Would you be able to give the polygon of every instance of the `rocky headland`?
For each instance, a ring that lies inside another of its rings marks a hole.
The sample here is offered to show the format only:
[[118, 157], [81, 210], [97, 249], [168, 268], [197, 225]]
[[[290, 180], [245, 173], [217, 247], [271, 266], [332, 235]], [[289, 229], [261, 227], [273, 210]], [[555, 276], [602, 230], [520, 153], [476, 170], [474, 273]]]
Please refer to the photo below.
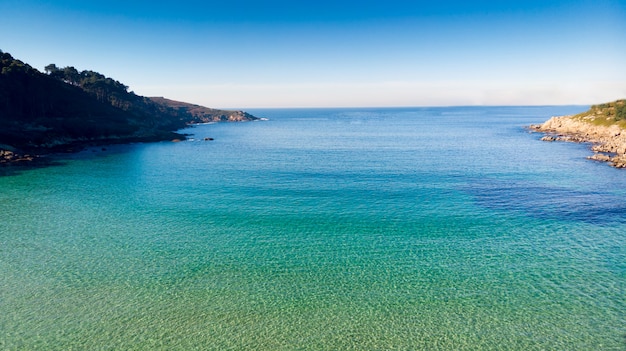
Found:
[[243, 111], [220, 110], [163, 98], [145, 97], [128, 90], [128, 86], [97, 72], [85, 70], [80, 72], [73, 67], [57, 67], [54, 63], [45, 67], [45, 73], [38, 70], [0, 50], [0, 164], [14, 164], [37, 160], [39, 155], [52, 153], [77, 151], [89, 146], [111, 144], [173, 140], [182, 140], [186, 137], [175, 131], [197, 123], [248, 121], [259, 119]]
[[149, 97], [151, 101], [163, 106], [173, 109], [182, 114], [188, 116], [187, 121], [188, 124], [219, 122], [239, 122], [257, 120], [258, 118], [244, 111], [236, 110], [227, 110], [215, 109], [193, 104], [167, 99], [163, 97]]
[[542, 124], [531, 125], [529, 129], [546, 134], [540, 140], [547, 141], [560, 141], [582, 143], [590, 143], [593, 154], [587, 158], [608, 163], [615, 168], [626, 168], [626, 100], [619, 100], [614, 102], [593, 106], [586, 112], [572, 116], [553, 117]]

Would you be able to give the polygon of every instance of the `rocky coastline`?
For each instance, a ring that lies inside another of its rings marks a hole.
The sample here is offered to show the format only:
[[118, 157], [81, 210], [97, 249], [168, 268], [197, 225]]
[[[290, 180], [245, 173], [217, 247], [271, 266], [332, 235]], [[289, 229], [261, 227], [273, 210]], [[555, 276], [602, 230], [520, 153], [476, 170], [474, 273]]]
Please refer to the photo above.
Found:
[[551, 118], [542, 124], [531, 125], [529, 130], [538, 132], [545, 133], [541, 140], [550, 142], [555, 141], [560, 141], [580, 143], [588, 143], [592, 144], [591, 149], [594, 153], [587, 158], [589, 159], [602, 162], [606, 162], [610, 165], [617, 168], [626, 168], [626, 130], [615, 124], [609, 125], [599, 125], [592, 123], [593, 118], [584, 118], [573, 116], [562, 116]]
[[3, 164], [11, 163], [30, 162], [39, 156], [34, 155], [17, 153], [15, 151], [7, 150], [0, 149], [0, 165]]
[[[79, 152], [86, 149], [96, 147], [105, 150], [107, 145], [115, 145], [137, 143], [163, 142], [165, 141], [178, 142], [187, 139], [188, 135], [175, 132], [157, 130], [153, 130], [129, 136], [114, 136], [103, 138], [71, 138], [65, 137], [53, 138], [49, 138], [47, 144], [31, 145], [14, 145], [0, 144], [0, 169], [4, 166], [14, 166], [26, 168], [44, 166], [50, 164], [49, 156], [54, 155], [59, 155]], [[198, 123], [188, 123], [187, 126], [192, 126]], [[213, 138], [205, 138], [205, 140], [213, 140]], [[252, 117], [256, 121], [256, 117]]]
[[[155, 142], [170, 141], [175, 142], [186, 140], [188, 135], [179, 133], [174, 131], [154, 130], [150, 130], [128, 135], [112, 136], [100, 138], [87, 138], [53, 137], [47, 138], [46, 144], [2, 144], [0, 139], [0, 167], [7, 166], [34, 167], [47, 164], [46, 156], [64, 154], [78, 152], [87, 148], [94, 147], [103, 147], [108, 145], [121, 144]], [[241, 111], [233, 111], [225, 118], [216, 120], [219, 122], [223, 121], [230, 122], [241, 122], [258, 120], [258, 118]], [[185, 125], [190, 126], [202, 123], [202, 121], [192, 120]], [[211, 141], [214, 139], [206, 137], [204, 141]], [[19, 134], [18, 130], [15, 134]]]
[[220, 110], [164, 98], [151, 98], [137, 95], [119, 81], [90, 70], [79, 71], [71, 66], [61, 68], [53, 64], [46, 66], [44, 73], [0, 50], [0, 166], [7, 165], [48, 164], [45, 155], [79, 151], [88, 147], [124, 143], [185, 140], [186, 136], [175, 132], [194, 124], [216, 122], [236, 122], [258, 120], [254, 116], [243, 111]]
[[174, 132], [166, 133], [155, 133], [154, 134], [139, 136], [125, 136], [96, 139], [87, 139], [81, 138], [73, 139], [65, 137], [56, 139], [51, 137], [46, 144], [34, 145], [14, 145], [0, 144], [0, 167], [5, 166], [36, 167], [48, 164], [47, 156], [64, 154], [78, 152], [90, 147], [97, 147], [116, 144], [123, 144], [139, 142], [155, 142], [169, 140], [173, 140], [176, 138], [185, 139], [185, 135], [179, 134]]

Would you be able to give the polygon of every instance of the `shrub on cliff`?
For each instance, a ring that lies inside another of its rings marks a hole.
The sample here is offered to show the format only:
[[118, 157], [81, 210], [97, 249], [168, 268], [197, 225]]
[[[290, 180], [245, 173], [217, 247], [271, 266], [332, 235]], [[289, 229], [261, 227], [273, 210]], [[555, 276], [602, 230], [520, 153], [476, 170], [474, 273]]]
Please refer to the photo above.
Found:
[[622, 100], [621, 103], [616, 106], [615, 119], [615, 120], [619, 121], [620, 120], [626, 120], [626, 100]]
[[613, 121], [617, 121], [626, 120], [626, 100], [617, 100], [617, 101], [595, 105], [591, 106], [591, 109], [582, 115], [594, 115], [599, 117], [602, 116], [609, 118], [612, 118]]

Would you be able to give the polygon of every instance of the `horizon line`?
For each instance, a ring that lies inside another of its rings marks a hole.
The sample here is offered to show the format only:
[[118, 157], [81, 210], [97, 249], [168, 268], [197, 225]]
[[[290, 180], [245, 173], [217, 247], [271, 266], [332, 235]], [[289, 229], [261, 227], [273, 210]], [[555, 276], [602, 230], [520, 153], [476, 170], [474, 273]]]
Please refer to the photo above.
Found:
[[214, 107], [219, 109], [230, 110], [262, 109], [393, 109], [416, 108], [453, 108], [458, 107], [462, 108], [475, 107], [547, 107], [570, 106], [580, 106], [582, 107], [596, 105], [597, 104], [516, 104], [507, 105], [505, 104], [496, 104], [492, 105], [488, 104], [472, 105], [408, 105], [386, 106], [282, 106], [248, 107]]

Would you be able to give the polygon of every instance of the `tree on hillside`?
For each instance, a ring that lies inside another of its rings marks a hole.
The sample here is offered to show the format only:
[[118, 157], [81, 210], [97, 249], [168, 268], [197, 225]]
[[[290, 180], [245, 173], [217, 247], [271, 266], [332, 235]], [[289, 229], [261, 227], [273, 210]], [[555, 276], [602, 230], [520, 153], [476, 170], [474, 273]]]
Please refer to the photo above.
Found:
[[50, 76], [81, 88], [94, 96], [101, 102], [106, 102], [111, 104], [116, 107], [128, 109], [131, 104], [130, 100], [135, 100], [136, 96], [132, 93], [128, 93], [128, 87], [120, 82], [94, 71], [86, 70], [80, 72], [75, 68], [70, 66], [62, 68], [57, 67], [56, 64], [50, 64], [45, 67], [46, 73]]
[[77, 69], [71, 66], [70, 66], [63, 68], [63, 76], [65, 81], [71, 84], [79, 86], [80, 80], [79, 82], [80, 77], [80, 74]]
[[59, 68], [54, 64], [50, 64], [46, 66], [45, 67], [44, 69], [46, 73], [50, 75], [54, 75], [58, 73], [59, 72]]

